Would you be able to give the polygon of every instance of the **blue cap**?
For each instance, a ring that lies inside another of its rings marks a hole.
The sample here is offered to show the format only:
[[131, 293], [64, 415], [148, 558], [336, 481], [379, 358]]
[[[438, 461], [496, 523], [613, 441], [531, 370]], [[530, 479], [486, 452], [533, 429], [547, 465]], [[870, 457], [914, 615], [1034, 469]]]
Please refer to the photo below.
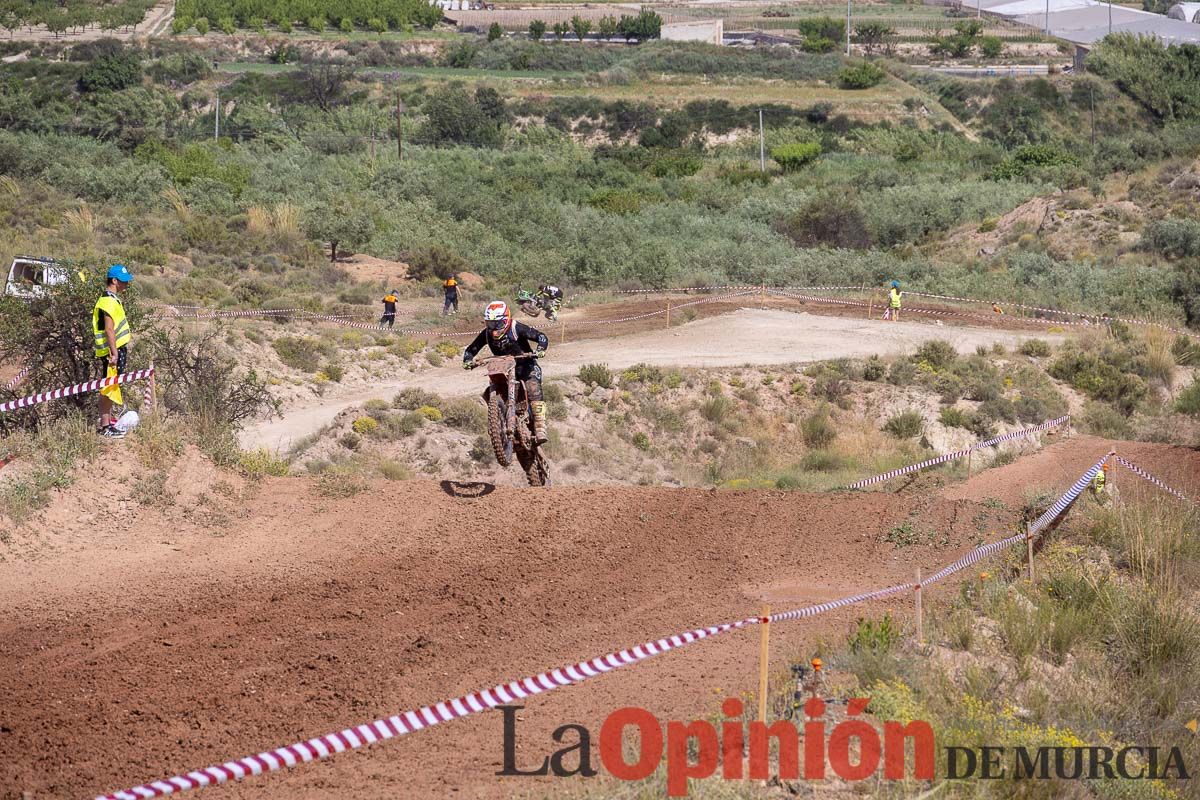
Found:
[[133, 282], [133, 276], [123, 264], [114, 264], [108, 269], [107, 276], [108, 280], [116, 279], [126, 283]]
[[891, 286], [895, 288], [899, 288], [900, 284], [898, 280], [894, 280], [891, 282]]

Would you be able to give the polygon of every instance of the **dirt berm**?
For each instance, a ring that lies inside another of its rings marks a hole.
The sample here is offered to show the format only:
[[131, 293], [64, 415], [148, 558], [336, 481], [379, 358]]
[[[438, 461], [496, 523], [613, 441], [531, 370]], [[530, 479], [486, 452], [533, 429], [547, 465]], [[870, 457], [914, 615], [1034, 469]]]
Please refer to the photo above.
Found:
[[[107, 512], [104, 493], [76, 486], [58, 499], [76, 509], [89, 502], [102, 521], [17, 534], [37, 538], [41, 551], [0, 560], [0, 797], [86, 797], [267, 749], [681, 631], [752, 615], [766, 599], [777, 611], [909, 580], [918, 565], [928, 571], [1015, 524], [1018, 506], [981, 501], [991, 495], [1011, 497], [1018, 483], [1062, 490], [1112, 443], [1079, 436], [1042, 451], [1035, 474], [1020, 462], [972, 478], [972, 499], [948, 499], [926, 475], [920, 493], [895, 482], [885, 492], [813, 494], [636, 488], [464, 489], [427, 482], [380, 483], [353, 497], [325, 498], [311, 478], [268, 479], [229, 507], [200, 503], [185, 517], [144, 506], [131, 513]], [[499, 778], [502, 716], [492, 713], [444, 724], [376, 748], [230, 787], [202, 789], [205, 797], [367, 798], [542, 795], [560, 788], [531, 778]], [[758, 635], [736, 632], [528, 701], [520, 731], [522, 764], [539, 763], [549, 746], [549, 731], [566, 722], [584, 723], [596, 734], [605, 715], [624, 705], [641, 705], [666, 720], [709, 715], [722, 695], [753, 690]], [[775, 627], [773, 653], [777, 669], [824, 638], [841, 638], [854, 616], [882, 613], [878, 604]], [[1200, 467], [1195, 451], [1151, 445], [1120, 445], [1130, 457], [1189, 490]], [[906, 548], [884, 541], [886, 531], [905, 522], [933, 534]], [[887, 606], [907, 621], [910, 599], [902, 596]]]

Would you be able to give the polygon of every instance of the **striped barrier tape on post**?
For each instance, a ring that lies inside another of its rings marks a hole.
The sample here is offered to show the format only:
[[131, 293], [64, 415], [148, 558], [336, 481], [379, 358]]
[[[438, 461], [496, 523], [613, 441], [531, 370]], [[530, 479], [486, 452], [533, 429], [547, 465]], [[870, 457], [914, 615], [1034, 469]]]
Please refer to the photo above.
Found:
[[1122, 466], [1166, 492], [1194, 506], [1197, 502], [1182, 492], [1170, 486], [1160, 479], [1129, 461], [1121, 456], [1117, 455], [1114, 460]]
[[19, 370], [5, 385], [5, 391], [11, 391], [18, 387], [25, 379], [29, 375], [33, 368], [31, 365], [26, 365]]
[[[577, 326], [616, 324], [643, 319], [666, 314], [666, 308], [641, 314], [618, 318], [591, 320], [572, 321], [571, 326]], [[688, 307], [705, 304], [725, 301], [734, 298], [756, 294], [757, 290], [751, 291], [739, 291], [713, 297], [705, 298], [671, 306], [671, 312]]]
[[[143, 800], [276, 771], [387, 740], [573, 684], [724, 633], [766, 622], [780, 622], [808, 618], [875, 599], [881, 599], [919, 587], [913, 583], [905, 583], [808, 607], [772, 614], [765, 618], [751, 617], [720, 625], [696, 629], [505, 684], [388, 717], [243, 758], [97, 797], [96, 800]], [[1020, 534], [976, 549], [924, 580], [921, 585], [936, 582], [1026, 537]], [[1105, 460], [1099, 461], [1030, 528], [1030, 536], [1044, 524], [1043, 519], [1059, 515], [1090, 482]]]
[[108, 378], [94, 380], [31, 395], [12, 401], [0, 404], [0, 413], [5, 413], [18, 409], [25, 408], [52, 400], [65, 398], [80, 394], [98, 391], [103, 388], [114, 385], [119, 385], [143, 379], [153, 374], [155, 370], [151, 368], [136, 371]]
[[1065, 415], [1029, 428], [1004, 434], [975, 444], [967, 448], [937, 456], [918, 463], [899, 468], [855, 482], [843, 488], [857, 489], [893, 478], [964, 457], [972, 452], [1053, 428], [1070, 421], [1070, 415]]
[[760, 286], [744, 286], [725, 285], [721, 286], [700, 286], [677, 288], [666, 288], [662, 289], [654, 288], [643, 289], [613, 290], [610, 294], [664, 294], [697, 291], [716, 291], [727, 290], [760, 289]]

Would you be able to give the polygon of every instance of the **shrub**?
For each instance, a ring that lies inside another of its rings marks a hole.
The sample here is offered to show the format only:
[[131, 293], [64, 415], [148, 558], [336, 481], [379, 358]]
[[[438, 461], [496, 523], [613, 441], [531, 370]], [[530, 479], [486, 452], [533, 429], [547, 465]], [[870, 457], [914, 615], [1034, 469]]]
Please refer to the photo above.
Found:
[[918, 362], [925, 362], [934, 368], [939, 370], [949, 366], [957, 360], [957, 352], [951, 344], [944, 340], [931, 340], [919, 346], [913, 358]]
[[142, 71], [137, 49], [110, 48], [102, 55], [90, 62], [79, 77], [78, 83], [80, 90], [85, 92], [118, 91], [137, 85], [141, 81]]
[[1191, 384], [1180, 392], [1175, 402], [1175, 410], [1188, 416], [1200, 418], [1200, 378], [1195, 378]]
[[539, 41], [544, 37], [547, 27], [546, 23], [542, 20], [536, 19], [530, 22], [528, 28], [529, 37], [534, 41]]
[[997, 58], [1001, 56], [1004, 50], [1004, 42], [999, 36], [981, 36], [978, 43], [981, 55], [986, 58]]
[[466, 431], [477, 431], [486, 427], [486, 411], [480, 403], [472, 399], [461, 398], [447, 401], [441, 409], [444, 422], [451, 427]]
[[1021, 343], [1018, 348], [1018, 352], [1023, 355], [1037, 358], [1049, 356], [1051, 352], [1051, 346], [1044, 340], [1034, 338], [1027, 340]]
[[488, 30], [487, 37], [487, 42], [493, 42], [503, 37], [503, 30], [498, 22], [493, 22]]
[[443, 420], [443, 414], [438, 408], [431, 406], [422, 406], [415, 411], [426, 419], [432, 422], [439, 422]]
[[[200, 35], [206, 35], [210, 29], [210, 24], [208, 19], [204, 17], [201, 17], [195, 20], [194, 25], [195, 28]], [[282, 24], [281, 29], [282, 31]]]
[[357, 433], [351, 432], [347, 432], [338, 439], [339, 443], [344, 447], [350, 450], [355, 450], [360, 446], [361, 438]]
[[369, 435], [375, 432], [379, 429], [379, 424], [377, 420], [369, 416], [363, 416], [355, 419], [352, 424], [352, 428], [354, 432], [360, 435]]
[[632, 438], [632, 443], [638, 450], [647, 451], [650, 449], [651, 443], [649, 437], [643, 432], [636, 432]]
[[837, 432], [827, 408], [823, 408], [804, 419], [802, 426], [802, 434], [806, 445], [811, 448], [820, 449], [828, 447], [836, 437]]
[[343, 17], [339, 24], [340, 31], [345, 34], [351, 34], [354, 30], [354, 21], [349, 17]]
[[1101, 402], [1087, 402], [1078, 420], [1079, 427], [1083, 432], [1111, 439], [1121, 439], [1130, 437], [1130, 428], [1126, 416], [1120, 413], [1111, 406]]
[[845, 89], [858, 90], [870, 88], [880, 83], [886, 77], [886, 72], [881, 68], [870, 62], [864, 61], [852, 66], [844, 68], [839, 74], [838, 78], [840, 86]]
[[886, 368], [884, 363], [880, 357], [876, 355], [869, 358], [865, 363], [863, 367], [863, 379], [870, 382], [875, 382], [883, 379], [886, 373]]
[[771, 158], [779, 164], [785, 173], [796, 172], [819, 156], [821, 152], [821, 145], [817, 142], [797, 142], [774, 147], [771, 151]]
[[990, 177], [995, 180], [1012, 179], [1026, 177], [1040, 169], [1051, 168], [1078, 167], [1081, 163], [1079, 157], [1071, 152], [1050, 144], [1027, 144], [1017, 147], [1013, 155], [993, 168]]
[[286, 476], [289, 472], [289, 466], [286, 460], [280, 458], [265, 448], [261, 448], [251, 451], [242, 453], [238, 460], [238, 464], [244, 472], [252, 476]]
[[1064, 350], [1050, 366], [1048, 371], [1052, 377], [1071, 383], [1072, 387], [1094, 399], [1113, 403], [1116, 408], [1126, 414], [1131, 413], [1148, 393], [1146, 382], [1131, 370], [1133, 366], [1127, 353], [1108, 347], [1098, 352], [1088, 351], [1075, 346]]
[[863, 210], [856, 196], [848, 192], [821, 192], [809, 200], [796, 211], [782, 218], [775, 226], [800, 246], [809, 247], [824, 245], [837, 248], [865, 249], [872, 245], [872, 236]]
[[719, 424], [725, 420], [736, 407], [736, 402], [723, 394], [711, 397], [704, 401], [701, 407], [700, 412], [703, 418], [715, 424]]
[[360, 477], [350, 472], [339, 469], [332, 469], [322, 472], [317, 482], [317, 492], [323, 496], [334, 498], [345, 498], [359, 494], [367, 488], [365, 484]]
[[798, 30], [803, 38], [801, 46], [806, 52], [815, 53], [833, 52], [845, 40], [846, 34], [845, 24], [843, 20], [827, 16], [801, 19], [798, 24]]
[[1139, 244], [1143, 249], [1158, 253], [1168, 258], [1176, 259], [1200, 256], [1200, 222], [1190, 219], [1167, 218], [1150, 222], [1143, 230]]
[[919, 411], [911, 410], [890, 417], [883, 427], [884, 431], [900, 439], [914, 438], [923, 432], [923, 420]]
[[599, 386], [606, 389], [613, 388], [613, 374], [605, 364], [587, 364], [582, 366], [579, 371], [579, 379], [588, 386]]
[[397, 394], [391, 403], [394, 407], [405, 410], [414, 410], [426, 406], [439, 407], [442, 401], [439, 396], [418, 388], [406, 388]]
[[271, 345], [278, 355], [282, 363], [291, 368], [310, 373], [317, 371], [321, 349], [320, 342], [310, 338], [290, 336], [276, 338]]
[[392, 459], [383, 459], [378, 463], [377, 468], [381, 476], [390, 481], [405, 480], [411, 478], [411, 470], [405, 465]]

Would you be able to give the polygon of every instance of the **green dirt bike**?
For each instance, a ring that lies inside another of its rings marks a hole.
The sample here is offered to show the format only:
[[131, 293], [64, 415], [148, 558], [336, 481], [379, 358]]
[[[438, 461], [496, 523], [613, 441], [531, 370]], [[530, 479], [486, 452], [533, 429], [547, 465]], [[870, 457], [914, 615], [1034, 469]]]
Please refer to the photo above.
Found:
[[503, 467], [510, 466], [515, 458], [525, 473], [530, 486], [550, 486], [549, 462], [540, 449], [533, 435], [532, 411], [526, 396], [525, 383], [515, 378], [516, 360], [535, 357], [530, 354], [519, 356], [495, 356], [473, 362], [472, 367], [486, 365], [489, 383], [483, 394], [487, 409], [489, 436], [497, 462]]
[[521, 310], [529, 316], [537, 317], [544, 311], [547, 319], [552, 322], [557, 320], [559, 304], [550, 298], [522, 289], [518, 289], [515, 299]]

